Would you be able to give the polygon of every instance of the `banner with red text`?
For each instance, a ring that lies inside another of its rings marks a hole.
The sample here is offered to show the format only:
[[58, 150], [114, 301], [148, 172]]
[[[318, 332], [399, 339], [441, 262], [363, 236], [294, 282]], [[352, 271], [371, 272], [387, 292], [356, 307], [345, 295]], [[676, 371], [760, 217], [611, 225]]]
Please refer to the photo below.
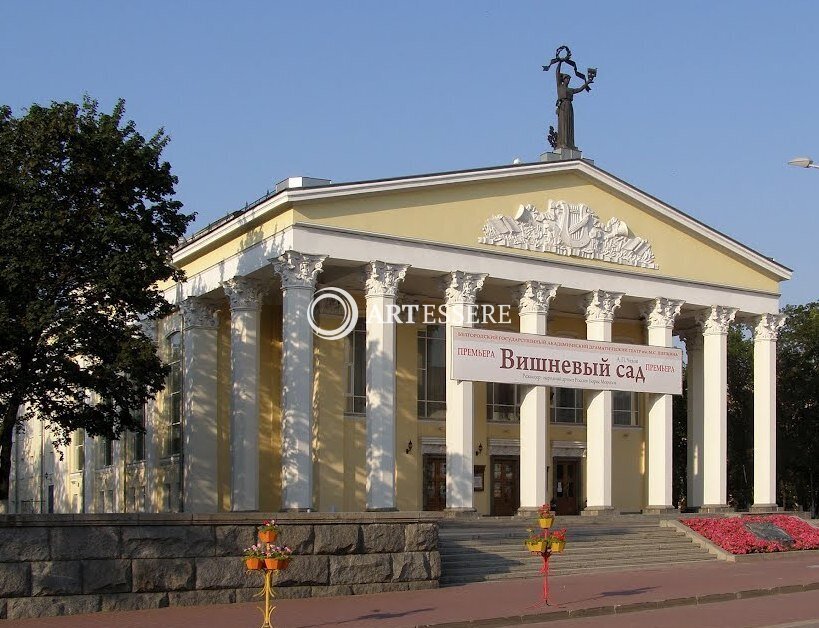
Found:
[[584, 340], [461, 327], [453, 327], [451, 348], [452, 378], [458, 380], [553, 386], [572, 388], [682, 394], [682, 353], [681, 349]]

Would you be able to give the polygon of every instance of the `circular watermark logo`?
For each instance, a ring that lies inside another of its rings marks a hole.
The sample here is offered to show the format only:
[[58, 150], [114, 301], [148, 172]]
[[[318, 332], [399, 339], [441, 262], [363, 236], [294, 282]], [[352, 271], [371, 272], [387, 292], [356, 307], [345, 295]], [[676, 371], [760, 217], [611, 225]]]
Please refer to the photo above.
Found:
[[[315, 334], [322, 338], [333, 340], [344, 338], [354, 329], [358, 321], [359, 315], [358, 307], [353, 297], [345, 290], [333, 287], [327, 287], [316, 291], [308, 309], [308, 321]], [[339, 311], [342, 318], [340, 325], [331, 329], [326, 329], [320, 326], [317, 320], [318, 306], [323, 301], [328, 301], [328, 305], [335, 303], [335, 308]]]

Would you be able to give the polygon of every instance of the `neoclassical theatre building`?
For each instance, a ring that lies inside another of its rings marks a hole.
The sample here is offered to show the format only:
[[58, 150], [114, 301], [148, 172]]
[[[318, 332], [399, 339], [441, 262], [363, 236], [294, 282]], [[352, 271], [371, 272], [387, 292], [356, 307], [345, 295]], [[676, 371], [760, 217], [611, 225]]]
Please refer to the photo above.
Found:
[[[682, 496], [672, 482], [672, 394], [457, 380], [451, 377], [453, 328], [468, 326], [565, 338], [685, 349], [688, 396], [687, 505], [716, 510], [726, 507], [726, 333], [732, 320], [747, 323], [754, 337], [754, 505], [762, 510], [775, 505], [776, 431], [775, 368], [780, 282], [790, 278], [790, 270], [580, 158], [351, 183], [304, 178], [286, 179], [272, 194], [202, 230], [180, 246], [173, 260], [187, 275], [185, 283], [162, 286], [178, 313], [145, 325], [171, 369], [165, 391], [140, 411], [146, 431], [111, 442], [77, 434], [62, 457], [53, 451], [48, 429], [34, 420], [18, 435], [13, 466], [12, 507], [19, 512], [159, 512], [433, 510], [474, 510], [483, 515], [510, 515], [554, 499], [560, 514], [663, 511], [676, 507]], [[337, 300], [313, 298], [328, 286], [348, 292], [356, 302], [358, 318]], [[349, 323], [350, 332], [339, 339], [316, 333], [313, 327], [331, 330]], [[507, 317], [477, 315], [504, 307]]]

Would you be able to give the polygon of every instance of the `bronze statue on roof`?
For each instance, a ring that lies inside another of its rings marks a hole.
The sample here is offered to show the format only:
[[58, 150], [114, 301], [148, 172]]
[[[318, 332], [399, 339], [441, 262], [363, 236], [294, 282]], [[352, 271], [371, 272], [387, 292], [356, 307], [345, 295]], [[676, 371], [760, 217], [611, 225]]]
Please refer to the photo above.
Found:
[[[555, 56], [548, 65], [543, 66], [543, 71], [547, 71], [554, 65], [557, 90], [556, 112], [558, 117], [558, 127], [556, 133], [554, 127], [550, 127], [549, 141], [554, 149], [563, 149], [578, 150], [575, 145], [574, 130], [573, 95], [583, 91], [589, 91], [597, 73], [596, 68], [589, 68], [586, 74], [579, 71], [576, 64], [571, 58], [571, 51], [567, 46], [563, 45], [556, 50]], [[571, 75], [562, 71], [564, 64], [571, 67], [575, 76], [584, 82], [580, 87], [570, 87]]]

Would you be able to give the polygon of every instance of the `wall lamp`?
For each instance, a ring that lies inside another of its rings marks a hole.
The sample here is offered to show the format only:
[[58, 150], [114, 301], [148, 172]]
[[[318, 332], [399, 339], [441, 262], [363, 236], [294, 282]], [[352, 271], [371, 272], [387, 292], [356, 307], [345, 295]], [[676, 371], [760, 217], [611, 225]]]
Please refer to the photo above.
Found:
[[478, 447], [475, 453], [476, 458], [477, 457], [481, 454], [483, 450], [483, 446], [482, 443], [479, 443]]
[[408, 443], [406, 450], [405, 449], [406, 454], [410, 454], [413, 448], [413, 443], [411, 439]]

